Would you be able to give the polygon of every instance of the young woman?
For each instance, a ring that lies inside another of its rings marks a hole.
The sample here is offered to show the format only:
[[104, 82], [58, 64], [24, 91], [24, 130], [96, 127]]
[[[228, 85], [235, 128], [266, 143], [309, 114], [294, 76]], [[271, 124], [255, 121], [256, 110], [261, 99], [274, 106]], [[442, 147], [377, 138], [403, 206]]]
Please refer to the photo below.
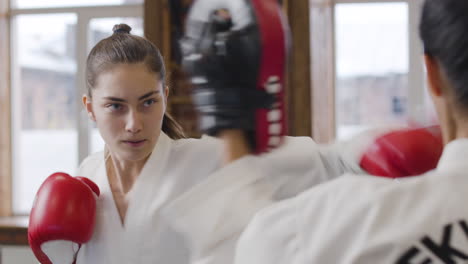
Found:
[[259, 213], [239, 240], [235, 264], [279, 264], [332, 263], [336, 264], [379, 263], [468, 263], [468, 208], [466, 204], [468, 197], [468, 166], [467, 162], [468, 150], [468, 39], [468, 2], [464, 0], [425, 0], [420, 25], [420, 34], [425, 50], [424, 60], [427, 71], [428, 87], [440, 121], [445, 147], [436, 169], [421, 177], [413, 177], [394, 182], [383, 179], [366, 178], [361, 175], [346, 175], [305, 192], [294, 199], [281, 202]]

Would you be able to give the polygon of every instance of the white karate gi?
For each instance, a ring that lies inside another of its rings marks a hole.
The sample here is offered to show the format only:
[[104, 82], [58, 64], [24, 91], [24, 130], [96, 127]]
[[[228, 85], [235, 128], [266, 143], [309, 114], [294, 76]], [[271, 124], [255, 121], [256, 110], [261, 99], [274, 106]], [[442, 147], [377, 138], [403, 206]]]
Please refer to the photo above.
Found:
[[[445, 148], [437, 168], [423, 176], [392, 180], [359, 175], [345, 175], [335, 180], [313, 188], [292, 199], [283, 201], [261, 211], [256, 216], [239, 240], [235, 264], [331, 264], [444, 263], [449, 264], [468, 263], [468, 139], [459, 139], [448, 144]], [[228, 257], [226, 262], [217, 263], [230, 263]]]
[[128, 195], [129, 202], [123, 226], [109, 185], [103, 152], [96, 153], [84, 160], [77, 175], [88, 177], [99, 186], [101, 194], [97, 202], [97, 216], [95, 229], [91, 241], [82, 246], [77, 257], [77, 264], [117, 264], [160, 263], [188, 263], [189, 251], [183, 239], [170, 229], [165, 221], [160, 216], [160, 210], [167, 202], [172, 200], [220, 167], [221, 147], [220, 143], [217, 139], [206, 137], [200, 140], [193, 139], [173, 140], [162, 132], [155, 147], [155, 148]]
[[[204, 236], [219, 231], [221, 235], [239, 234], [256, 211], [272, 203], [270, 201], [290, 197], [314, 185], [341, 175], [345, 172], [361, 172], [358, 162], [362, 144], [336, 144], [322, 147], [317, 145], [308, 137], [287, 138], [284, 146], [272, 153], [260, 156], [248, 156], [221, 168], [221, 142], [213, 138], [171, 140], [167, 135], [162, 133], [151, 155], [129, 194], [129, 203], [123, 228], [109, 185], [103, 152], [88, 157], [81, 165], [78, 175], [87, 177], [95, 181], [101, 191], [101, 195], [98, 199], [96, 227], [91, 241], [83, 246], [78, 254], [78, 264], [135, 264], [144, 263], [185, 264], [190, 263], [190, 254], [194, 260], [200, 257], [204, 248], [213, 244], [206, 240]], [[231, 219], [217, 217], [227, 212], [228, 216], [238, 220], [232, 225], [227, 227], [220, 224]], [[194, 239], [182, 236], [183, 232], [188, 230], [201, 235]], [[240, 208], [232, 208], [229, 202], [234, 199], [244, 202]], [[268, 172], [268, 176], [260, 181], [258, 171]], [[234, 246], [231, 242], [231, 246], [223, 245], [230, 254], [234, 251]], [[205, 203], [202, 197], [209, 197], [213, 199]], [[365, 141], [372, 141], [371, 137], [367, 136]]]
[[346, 172], [365, 174], [358, 165], [362, 153], [376, 137], [389, 130], [387, 128], [364, 133], [347, 142], [338, 142], [332, 145], [324, 146], [317, 145], [311, 138], [303, 137], [287, 138], [284, 146], [270, 153], [259, 156], [246, 156], [213, 173], [202, 182], [181, 196], [164, 209], [164, 214], [171, 226], [186, 238], [192, 254], [191, 263], [229, 264], [233, 261], [236, 243], [238, 238], [255, 213], [276, 201], [294, 196], [312, 186], [335, 178]]

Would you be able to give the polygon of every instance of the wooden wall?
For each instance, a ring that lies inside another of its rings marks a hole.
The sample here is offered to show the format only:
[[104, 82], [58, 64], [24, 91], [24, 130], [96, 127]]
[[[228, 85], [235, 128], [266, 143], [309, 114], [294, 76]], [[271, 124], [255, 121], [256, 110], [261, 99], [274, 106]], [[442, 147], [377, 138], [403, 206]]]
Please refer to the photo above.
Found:
[[0, 1], [0, 129], [0, 209], [0, 217], [5, 216], [10, 216], [12, 213], [12, 205], [11, 201], [12, 197], [11, 192], [11, 139], [11, 123], [10, 90], [10, 70], [9, 63], [10, 59], [9, 44], [9, 26], [8, 1]]
[[289, 134], [295, 136], [312, 136], [311, 131], [312, 126], [311, 111], [311, 102], [310, 58], [309, 11], [308, 4], [308, 0], [289, 0], [284, 2], [285, 7], [291, 32], [291, 46], [290, 61], [288, 69], [287, 92], [287, 96], [289, 124]]

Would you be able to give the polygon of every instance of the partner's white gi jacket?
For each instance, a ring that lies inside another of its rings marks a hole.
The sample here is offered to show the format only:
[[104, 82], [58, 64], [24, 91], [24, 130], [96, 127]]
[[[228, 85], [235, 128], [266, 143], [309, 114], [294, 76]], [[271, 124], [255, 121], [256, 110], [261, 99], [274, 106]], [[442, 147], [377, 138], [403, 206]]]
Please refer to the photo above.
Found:
[[[436, 169], [421, 177], [414, 177], [397, 180], [390, 180], [361, 175], [347, 175], [313, 188], [292, 199], [283, 201], [261, 211], [254, 219], [239, 240], [235, 260], [235, 264], [335, 264], [442, 263], [449, 264], [468, 263], [468, 139], [459, 139], [447, 145]], [[217, 263], [231, 263], [228, 256], [226, 261]]]
[[304, 137], [288, 138], [284, 146], [270, 153], [259, 156], [246, 156], [232, 163], [211, 175], [167, 206], [164, 211], [165, 218], [171, 223], [173, 228], [186, 238], [192, 251], [191, 263], [216, 264], [228, 264], [233, 262], [236, 242], [239, 236], [255, 214], [261, 209], [272, 204], [276, 201], [291, 197], [313, 186], [335, 178], [346, 172], [351, 172], [364, 174], [358, 164], [362, 153], [377, 136], [388, 131], [388, 128], [364, 133], [347, 142], [338, 142], [333, 145], [325, 146], [319, 146], [310, 138]]
[[[211, 245], [211, 241], [205, 241], [205, 232], [217, 232], [221, 235], [236, 233], [240, 233], [255, 212], [269, 204], [272, 199], [280, 199], [293, 196], [311, 186], [339, 176], [345, 172], [360, 171], [356, 157], [360, 151], [355, 146], [347, 148], [346, 144], [319, 147], [309, 138], [288, 138], [284, 146], [273, 153], [258, 157], [250, 156], [239, 160], [221, 169], [221, 141], [212, 138], [172, 140], [166, 135], [162, 133], [152, 153], [130, 192], [127, 213], [123, 227], [109, 186], [103, 152], [89, 156], [82, 164], [78, 175], [87, 177], [95, 181], [101, 191], [97, 206], [96, 227], [91, 241], [83, 246], [78, 254], [78, 264], [144, 264], [183, 264], [190, 263], [189, 256], [196, 258], [202, 253], [200, 249]], [[247, 184], [257, 180], [257, 170], [269, 172], [268, 178], [253, 184], [244, 193], [233, 195]], [[185, 238], [180, 234], [184, 230], [189, 230], [199, 235], [195, 240]], [[227, 201], [231, 199], [237, 199], [246, 203], [239, 208], [232, 208]], [[209, 202], [202, 201], [203, 194], [215, 198]], [[221, 225], [229, 220], [234, 220], [232, 225], [226, 227]], [[233, 219], [219, 218], [226, 214]], [[263, 162], [250, 162], [262, 158]], [[166, 206], [176, 200], [173, 206]], [[233, 245], [228, 251], [234, 252]], [[208, 193], [198, 193], [202, 189]]]

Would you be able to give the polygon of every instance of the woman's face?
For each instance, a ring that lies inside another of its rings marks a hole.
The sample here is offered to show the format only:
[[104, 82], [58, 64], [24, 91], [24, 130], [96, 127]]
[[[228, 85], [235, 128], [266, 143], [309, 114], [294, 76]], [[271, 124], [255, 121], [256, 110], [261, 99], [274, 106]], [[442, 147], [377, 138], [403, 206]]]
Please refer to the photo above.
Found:
[[97, 78], [96, 86], [92, 91], [92, 98], [84, 97], [83, 102], [92, 120], [96, 122], [99, 131], [112, 155], [116, 158], [125, 161], [140, 161], [147, 158], [151, 153], [161, 133], [162, 122], [166, 107], [167, 92], [157, 74], [150, 72], [144, 64], [119, 64], [102, 73]]

